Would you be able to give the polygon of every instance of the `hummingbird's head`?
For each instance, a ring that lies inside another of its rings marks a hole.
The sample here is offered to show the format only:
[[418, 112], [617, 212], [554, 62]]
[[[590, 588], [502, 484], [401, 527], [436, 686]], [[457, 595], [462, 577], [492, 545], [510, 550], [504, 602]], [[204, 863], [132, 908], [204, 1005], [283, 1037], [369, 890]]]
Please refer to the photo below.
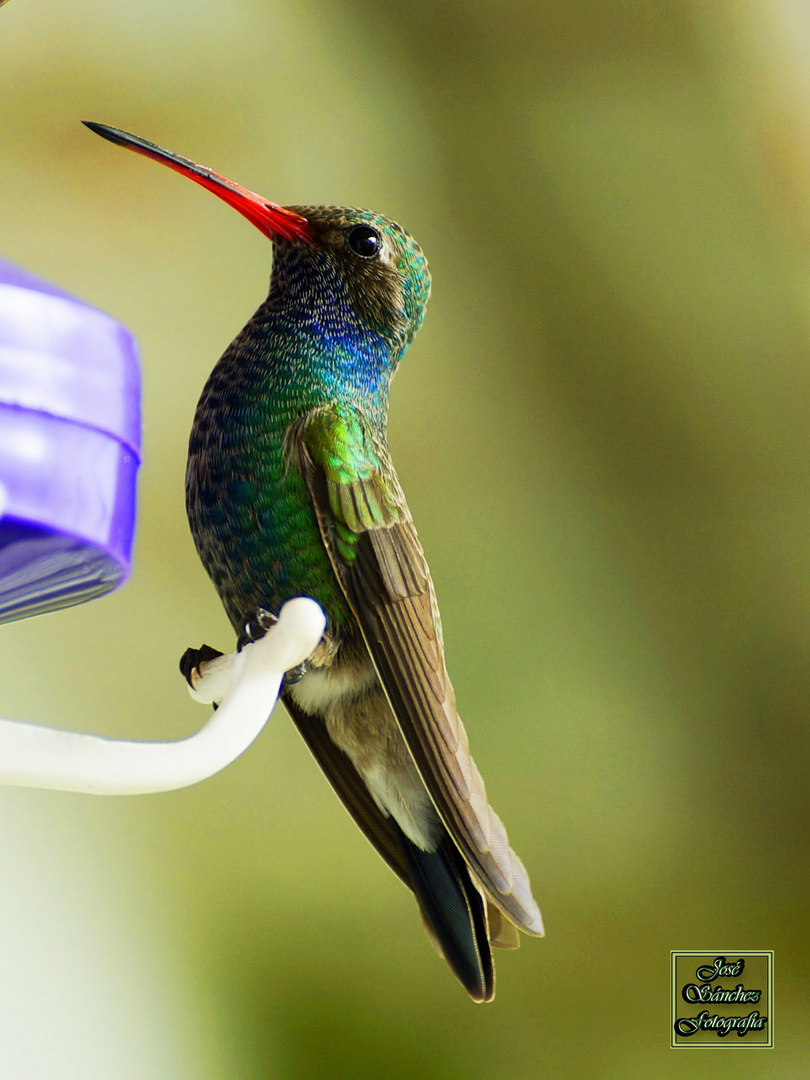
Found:
[[338, 307], [348, 304], [355, 319], [373, 333], [386, 339], [395, 353], [401, 355], [421, 325], [430, 291], [431, 280], [427, 262], [418, 244], [401, 226], [382, 215], [361, 209], [326, 206], [298, 206], [289, 208], [308, 223], [306, 233], [290, 240], [275, 239], [274, 278], [278, 280], [300, 275], [318, 278], [320, 290], [332, 290], [335, 295], [325, 299]]
[[349, 319], [353, 325], [387, 341], [396, 361], [403, 353], [422, 323], [430, 289], [430, 275], [425, 257], [414, 239], [393, 220], [366, 210], [328, 206], [282, 207], [200, 165], [131, 134], [109, 126], [84, 121], [87, 126], [102, 137], [165, 164], [212, 191], [248, 219], [274, 242], [274, 261], [271, 294], [285, 294], [304, 303], [308, 297], [320, 308]]

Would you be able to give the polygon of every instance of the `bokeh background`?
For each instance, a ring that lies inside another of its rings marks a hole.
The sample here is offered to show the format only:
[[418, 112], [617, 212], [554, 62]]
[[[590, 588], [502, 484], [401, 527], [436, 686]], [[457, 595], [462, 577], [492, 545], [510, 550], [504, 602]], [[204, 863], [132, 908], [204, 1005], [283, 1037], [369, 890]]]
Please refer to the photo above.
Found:
[[[810, 15], [803, 0], [546, 0], [13, 0], [0, 11], [0, 249], [3, 255], [122, 319], [140, 339], [145, 385], [145, 449], [134, 576], [121, 593], [83, 607], [0, 628], [3, 715], [128, 737], [177, 738], [197, 728], [207, 714], [189, 700], [175, 663], [187, 644], [231, 645], [231, 633], [186, 532], [182, 492], [186, 441], [197, 396], [214, 361], [263, 298], [271, 260], [267, 240], [216, 199], [168, 171], [104, 143], [78, 124], [83, 117], [119, 125], [205, 163], [281, 203], [341, 203], [381, 209], [415, 233], [431, 261], [435, 287], [427, 321], [393, 386], [391, 447], [438, 584], [453, 682], [490, 795], [533, 877], [549, 935], [499, 959], [496, 1003], [473, 1007], [428, 946], [411, 899], [352, 826], [281, 710], [244, 758], [205, 785], [172, 794], [114, 800], [16, 789], [0, 792], [0, 1074], [17, 1080], [123, 1078], [530, 1080], [541, 1077], [805, 1077], [810, 1057], [807, 852], [810, 674]], [[776, 1049], [714, 1053], [669, 1050], [669, 951], [775, 949]]]

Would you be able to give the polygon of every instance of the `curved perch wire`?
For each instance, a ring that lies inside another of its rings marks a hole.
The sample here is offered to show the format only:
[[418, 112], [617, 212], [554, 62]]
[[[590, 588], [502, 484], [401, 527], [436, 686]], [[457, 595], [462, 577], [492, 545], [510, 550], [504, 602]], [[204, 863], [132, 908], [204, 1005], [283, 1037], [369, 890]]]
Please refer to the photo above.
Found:
[[107, 795], [131, 795], [173, 790], [194, 784], [220, 771], [242, 754], [260, 733], [276, 703], [284, 673], [307, 659], [316, 648], [325, 628], [325, 615], [315, 601], [301, 596], [283, 605], [278, 622], [261, 640], [245, 647], [241, 653], [229, 654], [201, 666], [201, 678], [191, 696], [206, 703], [223, 698], [220, 707], [198, 733], [180, 741], [164, 743], [133, 742], [61, 730], [16, 721], [0, 720], [0, 784]]

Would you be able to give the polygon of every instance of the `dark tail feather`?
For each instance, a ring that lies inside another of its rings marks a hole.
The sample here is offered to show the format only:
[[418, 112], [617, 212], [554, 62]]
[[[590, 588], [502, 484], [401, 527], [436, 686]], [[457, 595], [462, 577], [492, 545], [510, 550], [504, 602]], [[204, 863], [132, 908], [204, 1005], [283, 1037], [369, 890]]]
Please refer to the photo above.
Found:
[[444, 956], [456, 976], [474, 1000], [479, 1002], [490, 1001], [494, 995], [494, 969], [487, 928], [484, 900], [472, 882], [467, 866], [450, 840], [446, 838], [435, 852], [424, 851], [412, 843], [390, 819], [396, 830], [402, 851], [410, 871], [412, 887], [426, 921], [432, 930]]

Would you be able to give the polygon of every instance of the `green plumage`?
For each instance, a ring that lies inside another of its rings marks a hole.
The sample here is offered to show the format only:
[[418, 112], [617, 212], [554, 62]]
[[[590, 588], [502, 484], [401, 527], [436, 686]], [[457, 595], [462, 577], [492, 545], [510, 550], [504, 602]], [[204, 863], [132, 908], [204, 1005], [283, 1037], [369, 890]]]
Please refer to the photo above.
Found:
[[[200, 400], [191, 437], [187, 479], [187, 507], [196, 545], [237, 632], [258, 607], [277, 612], [285, 601], [301, 594], [317, 599], [327, 615], [327, 634], [302, 680], [284, 691], [285, 705], [347, 807], [390, 866], [416, 892], [423, 918], [457, 976], [476, 1000], [490, 1000], [495, 989], [490, 943], [514, 947], [517, 938], [507, 919], [533, 934], [543, 929], [523, 866], [509, 847], [501, 823], [488, 806], [482, 780], [471, 758], [444, 664], [439, 614], [428, 570], [388, 449], [385, 434], [390, 379], [422, 320], [431, 280], [420, 249], [397, 225], [364, 211], [295, 207], [309, 222], [315, 242], [278, 243], [269, 297], [216, 366]], [[380, 240], [381, 254], [370, 261], [353, 254], [347, 239], [358, 226], [370, 228]]]
[[[327, 554], [310, 497], [299, 471], [290, 467], [290, 434], [306, 421], [306, 440], [336, 493], [376, 471], [375, 496], [363, 509], [375, 523], [391, 519], [393, 508], [382, 471], [388, 386], [398, 363], [422, 321], [431, 282], [426, 262], [418, 246], [399, 226], [371, 212], [330, 208], [297, 208], [317, 232], [319, 247], [277, 244], [269, 297], [217, 364], [200, 398], [190, 440], [187, 479], [187, 511], [196, 546], [237, 632], [248, 613], [261, 606], [273, 611], [295, 595], [310, 595], [322, 605], [333, 625], [343, 628], [351, 618]], [[387, 262], [359, 259], [346, 249], [346, 232], [357, 224], [377, 228], [391, 247]], [[350, 498], [335, 494], [335, 542], [340, 555], [351, 562], [361, 524]]]

